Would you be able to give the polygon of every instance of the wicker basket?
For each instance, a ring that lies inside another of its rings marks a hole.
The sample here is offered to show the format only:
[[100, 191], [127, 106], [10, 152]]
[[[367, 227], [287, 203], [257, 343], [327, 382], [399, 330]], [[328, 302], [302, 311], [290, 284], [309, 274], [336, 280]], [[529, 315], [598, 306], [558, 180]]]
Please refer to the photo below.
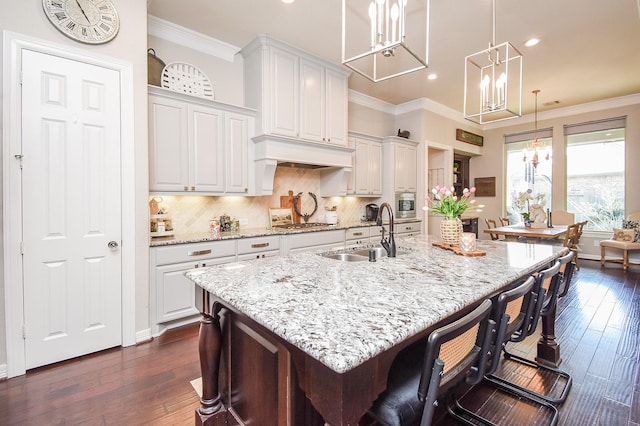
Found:
[[164, 67], [161, 78], [161, 86], [174, 91], [204, 98], [213, 99], [214, 93], [211, 83], [208, 78], [204, 73], [194, 66], [186, 63], [178, 62], [172, 62]]
[[462, 222], [460, 219], [448, 219], [446, 218], [441, 221], [440, 228], [441, 239], [446, 243], [453, 245], [459, 245], [461, 235], [463, 231]]

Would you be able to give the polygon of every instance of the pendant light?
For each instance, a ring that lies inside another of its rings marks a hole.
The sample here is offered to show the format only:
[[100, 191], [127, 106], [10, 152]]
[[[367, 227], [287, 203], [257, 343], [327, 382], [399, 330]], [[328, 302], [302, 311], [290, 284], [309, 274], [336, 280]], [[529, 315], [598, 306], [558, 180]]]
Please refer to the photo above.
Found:
[[534, 125], [534, 140], [528, 143], [525, 149], [523, 159], [526, 169], [529, 165], [527, 162], [529, 157], [531, 157], [530, 164], [533, 168], [535, 172], [540, 161], [540, 154], [544, 149], [544, 159], [549, 160], [550, 156], [549, 152], [546, 148], [546, 143], [538, 139], [538, 122], [537, 118], [538, 104], [538, 94], [541, 90], [537, 89], [532, 91], [535, 96]]
[[342, 0], [342, 63], [357, 73], [374, 82], [378, 82], [426, 68], [428, 67], [429, 29], [429, 18], [430, 0]]
[[511, 43], [507, 42], [496, 45], [496, 0], [492, 0], [492, 38], [488, 48], [468, 56], [465, 59], [464, 112], [464, 118], [479, 124], [487, 123], [521, 116], [522, 102], [522, 55]]

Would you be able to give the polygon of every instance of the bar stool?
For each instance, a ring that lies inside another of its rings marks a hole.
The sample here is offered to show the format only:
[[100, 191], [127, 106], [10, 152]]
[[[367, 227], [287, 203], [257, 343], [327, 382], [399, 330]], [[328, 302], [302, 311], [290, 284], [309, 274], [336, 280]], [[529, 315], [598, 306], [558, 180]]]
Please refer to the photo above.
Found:
[[369, 415], [382, 424], [392, 426], [409, 426], [420, 422], [421, 426], [430, 425], [432, 420], [438, 397], [451, 390], [454, 386], [464, 382], [471, 385], [481, 381], [488, 363], [489, 349], [496, 331], [495, 323], [490, 320], [492, 301], [487, 299], [471, 312], [459, 319], [432, 332], [426, 340], [413, 345], [400, 352], [394, 361], [389, 372], [387, 388], [377, 399], [369, 411]]
[[[561, 391], [555, 392], [558, 396], [552, 395], [553, 387], [549, 393], [538, 392], [532, 389], [519, 385], [493, 373], [487, 375], [486, 379], [497, 386], [508, 389], [513, 392], [542, 400], [554, 404], [559, 404], [565, 401], [572, 384], [572, 377], [566, 372], [550, 366], [518, 356], [508, 351], [506, 347], [506, 341], [518, 342], [535, 332], [539, 320], [541, 316], [555, 315], [558, 297], [566, 295], [575, 266], [573, 260], [574, 252], [570, 252], [563, 256], [551, 267], [538, 273], [535, 278], [539, 289], [535, 302], [533, 311], [526, 329], [519, 330], [506, 339], [502, 349], [505, 360], [511, 360], [525, 366], [535, 369], [555, 378], [553, 382], [557, 384], [564, 381], [564, 386]], [[558, 346], [555, 342], [555, 331], [546, 329], [543, 321], [543, 328], [540, 344], [557, 350]]]
[[[486, 383], [512, 395], [518, 399], [525, 398], [528, 403], [536, 406], [545, 411], [551, 425], [556, 425], [559, 416], [557, 408], [551, 403], [523, 393], [514, 388], [492, 380], [492, 374], [497, 370], [500, 358], [500, 352], [511, 336], [526, 335], [530, 328], [531, 322], [535, 320], [534, 309], [539, 308], [539, 296], [544, 293], [539, 280], [532, 276], [516, 287], [500, 294], [494, 303], [494, 307], [491, 317], [498, 325], [494, 343], [491, 348], [490, 362], [484, 379]], [[479, 422], [485, 424], [495, 424], [470, 409], [463, 406], [460, 400], [452, 397], [447, 404], [448, 413], [459, 421], [469, 425], [475, 425]], [[550, 273], [557, 272], [560, 266], [556, 263]], [[464, 398], [468, 398], [469, 394], [473, 395], [473, 387]]]

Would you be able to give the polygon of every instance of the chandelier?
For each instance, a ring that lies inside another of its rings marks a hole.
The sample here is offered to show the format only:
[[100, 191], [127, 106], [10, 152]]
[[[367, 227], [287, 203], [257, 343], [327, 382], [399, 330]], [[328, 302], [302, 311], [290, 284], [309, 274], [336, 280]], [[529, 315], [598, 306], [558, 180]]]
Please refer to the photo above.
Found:
[[496, 21], [495, 0], [492, 0], [492, 39], [488, 48], [468, 56], [465, 59], [464, 112], [464, 118], [474, 122], [480, 124], [518, 117], [521, 115], [522, 101], [522, 55], [511, 43], [507, 42], [496, 45], [495, 41], [496, 27]]
[[[549, 160], [550, 156], [549, 152], [546, 148], [546, 143], [538, 139], [537, 111], [538, 107], [538, 93], [541, 91], [537, 89], [531, 92], [535, 95], [534, 130], [534, 141], [527, 143], [524, 153], [523, 160], [525, 163], [525, 168], [527, 167], [528, 153], [530, 152], [531, 159], [530, 163], [533, 167], [535, 172], [539, 163], [540, 152], [544, 150], [544, 159]], [[525, 171], [525, 177], [527, 174]]]
[[342, 63], [350, 69], [374, 82], [378, 82], [426, 68], [428, 64], [429, 30], [429, 18], [430, 0], [342, 0]]

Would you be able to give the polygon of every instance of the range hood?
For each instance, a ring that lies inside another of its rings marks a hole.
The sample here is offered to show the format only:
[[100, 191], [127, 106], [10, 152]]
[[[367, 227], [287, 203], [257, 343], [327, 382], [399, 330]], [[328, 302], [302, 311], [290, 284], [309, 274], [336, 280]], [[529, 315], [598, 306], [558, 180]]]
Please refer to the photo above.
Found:
[[352, 154], [355, 150], [350, 148], [267, 134], [252, 138], [252, 152], [255, 168], [255, 185], [256, 195], [272, 195], [273, 191], [275, 170], [277, 166], [320, 169], [321, 177], [321, 196], [347, 196], [347, 186], [352, 169]]

